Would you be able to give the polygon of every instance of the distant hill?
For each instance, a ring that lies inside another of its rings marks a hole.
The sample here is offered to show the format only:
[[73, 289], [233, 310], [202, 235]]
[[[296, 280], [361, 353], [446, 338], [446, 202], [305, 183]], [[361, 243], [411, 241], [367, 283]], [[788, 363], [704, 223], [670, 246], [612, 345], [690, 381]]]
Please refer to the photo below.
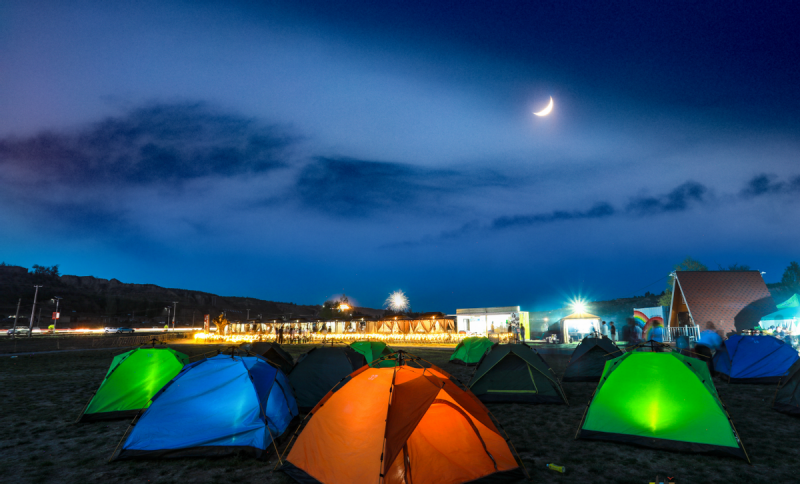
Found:
[[[54, 296], [62, 297], [59, 307], [62, 318], [58, 326], [68, 327], [129, 324], [135, 326], [163, 325], [167, 315], [166, 307], [177, 301], [177, 325], [183, 325], [202, 324], [203, 314], [210, 314], [212, 318], [224, 311], [229, 320], [245, 320], [249, 312], [250, 319], [261, 317], [266, 318], [289, 314], [293, 317], [314, 317], [322, 307], [318, 305], [301, 305], [250, 298], [217, 295], [205, 292], [185, 289], [166, 288], [151, 284], [138, 284], [124, 283], [118, 280], [72, 275], [53, 276], [30, 273], [27, 268], [10, 265], [0, 265], [0, 323], [9, 327], [19, 298], [23, 299], [20, 315], [27, 322], [33, 301], [35, 284], [41, 285], [37, 299], [37, 317], [41, 307], [41, 327], [47, 327], [52, 313], [55, 309]], [[363, 309], [370, 312], [383, 311]]]

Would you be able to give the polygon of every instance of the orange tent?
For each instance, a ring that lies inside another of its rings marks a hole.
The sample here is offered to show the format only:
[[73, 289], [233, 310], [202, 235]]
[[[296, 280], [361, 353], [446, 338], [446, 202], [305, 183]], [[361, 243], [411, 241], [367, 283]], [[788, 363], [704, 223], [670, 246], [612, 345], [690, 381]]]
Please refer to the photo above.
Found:
[[297, 438], [282, 469], [298, 482], [407, 484], [481, 482], [513, 482], [525, 477], [525, 473], [516, 460], [506, 440], [490, 418], [487, 410], [475, 396], [457, 386], [446, 372], [438, 368], [420, 368], [409, 366], [408, 355], [399, 351], [398, 366], [391, 368], [376, 368], [364, 367], [353, 373], [338, 388], [334, 388], [312, 411], [305, 426]]

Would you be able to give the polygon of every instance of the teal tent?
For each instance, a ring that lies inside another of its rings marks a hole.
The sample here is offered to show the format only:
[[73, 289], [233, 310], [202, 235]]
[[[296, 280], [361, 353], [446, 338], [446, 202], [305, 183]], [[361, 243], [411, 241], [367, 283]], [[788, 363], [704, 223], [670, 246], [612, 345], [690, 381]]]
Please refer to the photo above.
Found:
[[781, 309], [792, 308], [800, 307], [800, 296], [797, 294], [795, 294], [781, 304], [777, 304], [777, 308]]

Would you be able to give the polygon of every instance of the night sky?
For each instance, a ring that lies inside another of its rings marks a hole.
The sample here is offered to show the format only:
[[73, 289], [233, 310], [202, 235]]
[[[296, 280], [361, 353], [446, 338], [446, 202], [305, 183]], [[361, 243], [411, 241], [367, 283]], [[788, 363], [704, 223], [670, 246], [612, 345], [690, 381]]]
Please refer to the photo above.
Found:
[[[553, 309], [575, 295], [599, 300], [661, 291], [671, 266], [692, 255], [713, 269], [738, 262], [766, 272], [766, 282], [777, 282], [790, 261], [800, 259], [800, 37], [797, 31], [798, 7], [790, 2], [618, 2], [392, 1], [146, 2], [10, 0], [0, 4], [0, 260], [23, 266], [60, 264], [61, 272], [316, 305], [343, 291], [359, 305], [380, 307], [391, 290], [404, 289], [414, 310], [454, 312], [457, 307], [520, 305], [526, 310]], [[553, 96], [555, 108], [548, 117], [533, 117]]]

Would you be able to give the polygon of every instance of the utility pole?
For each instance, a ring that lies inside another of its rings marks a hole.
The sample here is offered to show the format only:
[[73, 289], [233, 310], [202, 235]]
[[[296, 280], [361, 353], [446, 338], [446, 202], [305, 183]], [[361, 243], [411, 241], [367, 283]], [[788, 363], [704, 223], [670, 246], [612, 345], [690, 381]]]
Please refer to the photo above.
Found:
[[56, 300], [56, 310], [53, 319], [53, 332], [55, 335], [57, 322], [60, 316], [58, 312], [59, 303], [62, 298], [57, 296], [53, 298]]
[[38, 289], [43, 286], [39, 285], [35, 285], [35, 294], [29, 324], [29, 333], [28, 337], [30, 338], [32, 335], [32, 330], [33, 320], [35, 313], [36, 301], [38, 294]]
[[177, 303], [176, 301], [173, 301], [173, 307], [172, 322], [173, 332], [175, 329], [175, 320], [177, 312], [177, 311], [176, 307]]
[[12, 339], [16, 339], [16, 334], [17, 322], [19, 315], [19, 311], [21, 303], [21, 298], [19, 298], [17, 307], [16, 312], [13, 329], [12, 330]]

